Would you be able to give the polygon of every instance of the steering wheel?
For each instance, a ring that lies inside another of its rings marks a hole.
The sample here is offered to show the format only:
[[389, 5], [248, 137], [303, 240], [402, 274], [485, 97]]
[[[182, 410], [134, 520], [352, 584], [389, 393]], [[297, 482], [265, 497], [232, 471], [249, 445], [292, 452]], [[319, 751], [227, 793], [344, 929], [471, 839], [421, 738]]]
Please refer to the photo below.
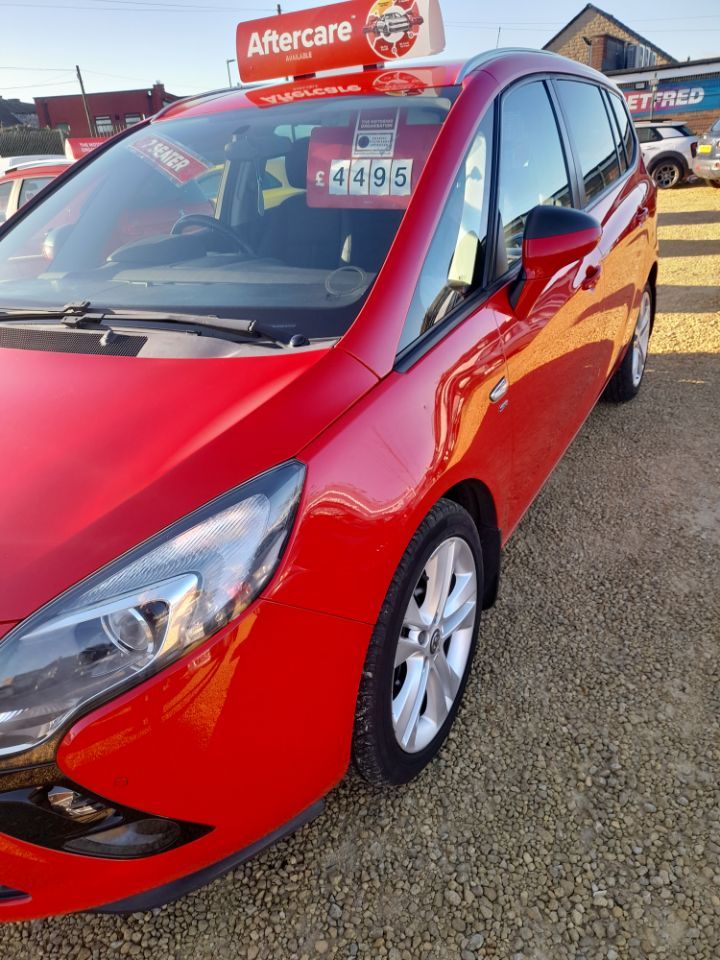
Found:
[[171, 235], [180, 235], [187, 226], [201, 226], [219, 233], [228, 240], [241, 252], [249, 256], [255, 256], [254, 252], [247, 242], [243, 240], [230, 228], [212, 216], [199, 213], [192, 213], [180, 217], [174, 224], [171, 230]]

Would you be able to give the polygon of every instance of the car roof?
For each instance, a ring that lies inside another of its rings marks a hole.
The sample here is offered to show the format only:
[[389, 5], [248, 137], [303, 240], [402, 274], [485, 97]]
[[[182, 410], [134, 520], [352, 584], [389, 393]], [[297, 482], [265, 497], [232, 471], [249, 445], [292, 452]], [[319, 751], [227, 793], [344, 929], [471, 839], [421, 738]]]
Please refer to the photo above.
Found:
[[676, 127], [685, 125], [683, 120], [671, 121], [660, 121], [640, 120], [635, 122], [635, 126], [670, 127]]
[[224, 88], [179, 100], [167, 105], [152, 118], [153, 122], [187, 116], [196, 116], [251, 107], [268, 107], [309, 99], [318, 99], [347, 95], [409, 94], [420, 90], [459, 85], [475, 72], [511, 62], [526, 66], [527, 72], [540, 72], [560, 67], [562, 71], [597, 80], [608, 86], [615, 86], [614, 82], [593, 69], [549, 51], [525, 48], [500, 48], [483, 52], [466, 61], [434, 62], [398, 67], [389, 63], [368, 68], [353, 68], [330, 75], [313, 76], [233, 88]]
[[0, 178], [14, 178], [22, 176], [37, 174], [49, 174], [61, 172], [71, 165], [72, 161], [53, 160], [53, 161], [30, 162], [24, 163], [9, 167], [0, 174]]

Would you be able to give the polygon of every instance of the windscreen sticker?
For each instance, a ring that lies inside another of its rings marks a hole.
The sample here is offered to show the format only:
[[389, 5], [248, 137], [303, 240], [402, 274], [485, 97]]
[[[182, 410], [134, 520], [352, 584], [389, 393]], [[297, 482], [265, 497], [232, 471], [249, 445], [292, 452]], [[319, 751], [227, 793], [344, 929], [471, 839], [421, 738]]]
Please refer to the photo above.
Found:
[[373, 110], [371, 111], [360, 111], [356, 124], [352, 151], [354, 157], [392, 157], [395, 151], [395, 145], [398, 121], [398, 110], [381, 111]]
[[354, 124], [343, 128], [317, 127], [311, 133], [308, 157], [307, 184], [307, 202], [310, 207], [377, 208], [402, 209], [407, 206], [438, 130], [436, 125], [405, 125], [392, 118], [393, 128], [375, 130], [374, 133], [389, 134], [393, 137], [393, 149], [390, 155], [370, 155], [356, 149], [362, 117]]
[[152, 135], [148, 135], [130, 143], [129, 148], [135, 153], [176, 184], [184, 184], [210, 169], [210, 165], [183, 145], [169, 139]]

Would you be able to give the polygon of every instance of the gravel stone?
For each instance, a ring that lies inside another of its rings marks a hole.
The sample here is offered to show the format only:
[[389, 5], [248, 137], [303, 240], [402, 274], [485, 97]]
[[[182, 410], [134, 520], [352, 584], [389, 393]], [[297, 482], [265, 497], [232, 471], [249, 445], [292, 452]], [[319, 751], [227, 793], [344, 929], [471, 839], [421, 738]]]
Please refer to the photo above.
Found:
[[209, 886], [157, 911], [125, 917], [87, 914], [0, 927], [1, 960], [104, 960], [107, 956], [162, 960], [311, 960], [315, 956], [400, 960], [717, 960], [720, 954], [720, 501], [720, 190], [691, 184], [660, 194], [658, 314], [643, 390], [636, 401], [619, 407], [600, 402], [506, 547], [498, 605], [483, 615], [477, 658], [454, 729], [438, 760], [416, 781], [398, 790], [377, 791], [351, 773], [329, 797], [325, 817]]

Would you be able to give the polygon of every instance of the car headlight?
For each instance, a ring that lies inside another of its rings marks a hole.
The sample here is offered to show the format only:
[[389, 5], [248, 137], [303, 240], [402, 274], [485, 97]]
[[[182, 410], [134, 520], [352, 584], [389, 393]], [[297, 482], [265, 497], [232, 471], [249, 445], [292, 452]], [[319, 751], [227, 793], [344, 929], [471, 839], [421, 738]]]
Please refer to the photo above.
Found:
[[7, 759], [17, 755], [24, 766], [31, 750], [33, 762], [51, 757], [36, 756], [36, 747], [46, 742], [87, 704], [134, 684], [162, 669], [221, 628], [245, 609], [270, 580], [286, 544], [302, 488], [305, 467], [292, 460], [227, 493], [132, 550], [71, 589], [19, 625], [0, 641], [0, 761], [4, 767], [16, 765]]

